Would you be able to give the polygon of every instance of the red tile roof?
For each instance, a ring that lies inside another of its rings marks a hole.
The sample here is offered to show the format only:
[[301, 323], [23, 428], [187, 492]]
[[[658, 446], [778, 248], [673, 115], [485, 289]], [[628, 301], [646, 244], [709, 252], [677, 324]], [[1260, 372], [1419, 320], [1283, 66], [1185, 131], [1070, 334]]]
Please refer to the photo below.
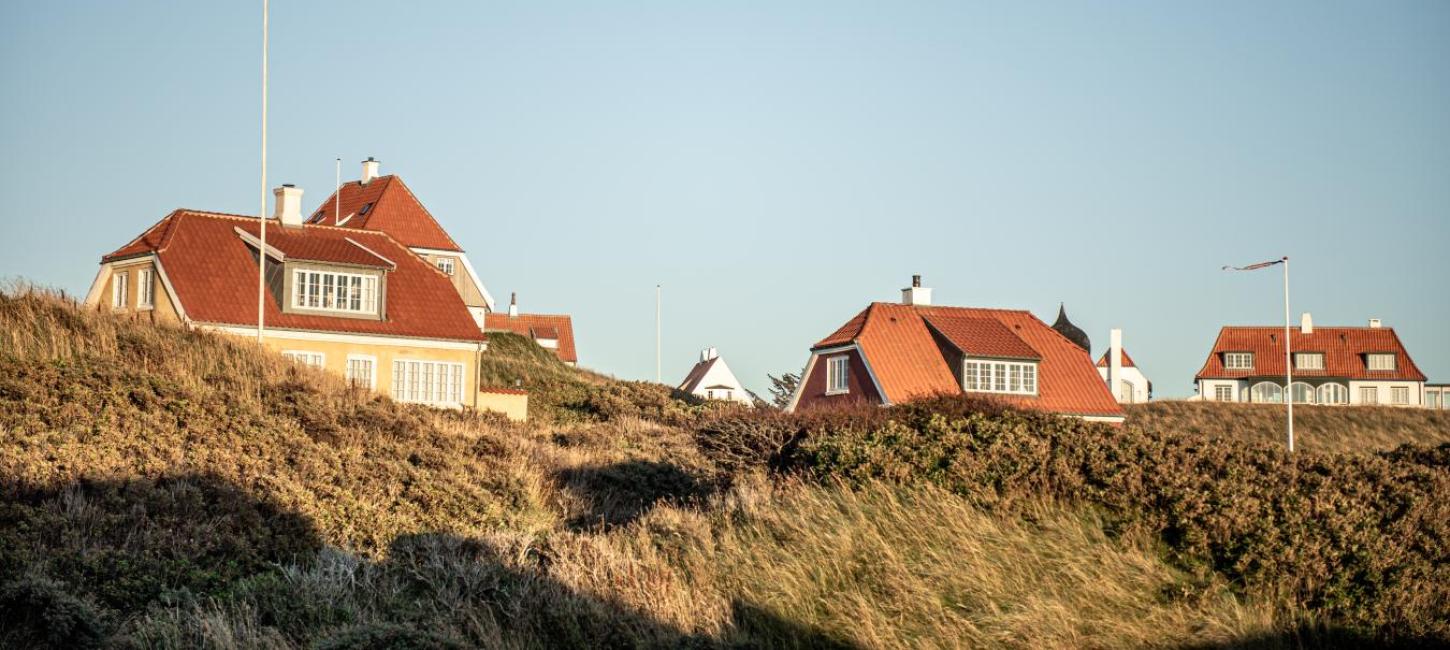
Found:
[[269, 228], [267, 246], [281, 251], [287, 260], [309, 261], [377, 268], [392, 268], [396, 263], [357, 241], [360, 237], [337, 238], [316, 236], [303, 228]]
[[956, 314], [929, 314], [924, 317], [928, 324], [954, 345], [958, 350], [971, 357], [978, 357], [1039, 360], [1041, 356], [998, 319], [972, 317]]
[[[1298, 328], [1291, 329], [1291, 352], [1318, 352], [1324, 355], [1324, 370], [1293, 369], [1294, 376], [1376, 380], [1374, 379], [1425, 381], [1426, 377], [1418, 368], [1408, 354], [1392, 327], [1315, 327], [1312, 333], [1306, 335]], [[1220, 379], [1258, 377], [1282, 377], [1285, 373], [1284, 329], [1280, 327], [1253, 327], [1227, 326], [1222, 328], [1212, 350], [1196, 378]], [[1224, 352], [1250, 352], [1254, 354], [1254, 369], [1230, 370], [1224, 367]], [[1369, 371], [1365, 357], [1368, 353], [1390, 353], [1396, 356], [1396, 369], [1392, 371]]]
[[[483, 342], [484, 337], [448, 277], [385, 233], [315, 225], [287, 228], [269, 219], [268, 246], [276, 244], [286, 254], [295, 249], [305, 257], [334, 257], [377, 264], [377, 257], [362, 250], [363, 246], [395, 263], [397, 267], [386, 271], [386, 320], [283, 313], [274, 299], [265, 300], [265, 326], [284, 329]], [[255, 327], [257, 312], [257, 265], [251, 248], [237, 232], [237, 228], [255, 237], [260, 231], [258, 218], [188, 210], [176, 210], [129, 244], [102, 258], [104, 262], [155, 252], [188, 318], [194, 322]]]
[[[377, 177], [365, 185], [358, 181], [347, 182], [314, 212], [308, 223], [387, 232], [404, 246], [454, 251], [463, 251], [396, 174]], [[340, 210], [333, 208], [340, 194]]]
[[[1121, 353], [1122, 357], [1122, 367], [1134, 367], [1136, 365], [1124, 348]], [[1097, 363], [1097, 367], [1109, 367], [1110, 363], [1109, 356], [1110, 352], [1104, 352], [1104, 353]]]
[[999, 395], [1004, 400], [1028, 408], [1075, 415], [1121, 417], [1124, 413], [1096, 371], [1087, 353], [1027, 311], [873, 303], [839, 330], [816, 344], [813, 350], [854, 342], [859, 346], [889, 402], [896, 403], [936, 394], [958, 394], [963, 391], [944, 351], [931, 334], [928, 320], [953, 344], [972, 354], [974, 350], [1038, 359], [1038, 396]]
[[554, 338], [558, 339], [557, 355], [563, 362], [578, 363], [570, 315], [519, 314], [513, 317], [506, 313], [490, 313], [486, 315], [485, 329], [491, 331], [510, 331], [531, 338], [551, 338], [535, 336], [539, 330], [553, 329]]

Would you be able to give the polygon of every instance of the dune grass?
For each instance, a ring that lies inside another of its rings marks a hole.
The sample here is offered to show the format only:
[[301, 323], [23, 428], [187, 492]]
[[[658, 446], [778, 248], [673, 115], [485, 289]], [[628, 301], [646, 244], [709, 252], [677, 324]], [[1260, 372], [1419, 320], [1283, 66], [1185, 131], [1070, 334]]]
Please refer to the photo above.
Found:
[[[1295, 405], [1296, 448], [1311, 452], [1344, 453], [1384, 451], [1409, 443], [1433, 446], [1450, 442], [1450, 411], [1386, 406], [1339, 406]], [[1161, 401], [1127, 406], [1128, 426], [1145, 429], [1173, 431], [1225, 439], [1286, 445], [1286, 408], [1281, 405], [1174, 401]]]
[[[1057, 425], [957, 404], [912, 421], [900, 410], [829, 414], [806, 423], [831, 432], [806, 442], [786, 440], [805, 424], [777, 414], [743, 414], [677, 398], [666, 387], [622, 383], [564, 367], [525, 341], [496, 336], [487, 372], [544, 394], [545, 416], [527, 425], [394, 403], [259, 350], [244, 340], [146, 324], [86, 310], [49, 292], [0, 291], [0, 647], [664, 647], [1294, 647], [1324, 643], [1362, 644], [1408, 637], [1409, 628], [1350, 628], [1290, 592], [1246, 589], [1223, 572], [1187, 563], [1155, 524], [1134, 525], [1102, 500], [1074, 498], [1046, 467], [1031, 434], [1038, 426], [1045, 440], [1065, 441]], [[969, 421], [1001, 423], [976, 463], [935, 468]], [[1423, 466], [1431, 491], [1444, 485], [1444, 462], [1432, 448], [1414, 448], [1395, 458], [1366, 461]], [[1175, 462], [1198, 458], [1196, 434], [1171, 439]], [[1119, 508], [1160, 492], [1139, 481]], [[1284, 523], [1269, 517], [1249, 530], [1271, 537]], [[1206, 476], [1170, 482], [1186, 490], [1217, 480]], [[1087, 441], [1112, 429], [1072, 428]], [[1391, 556], [1373, 567], [1418, 566]], [[1265, 472], [1245, 455], [1242, 472]]]

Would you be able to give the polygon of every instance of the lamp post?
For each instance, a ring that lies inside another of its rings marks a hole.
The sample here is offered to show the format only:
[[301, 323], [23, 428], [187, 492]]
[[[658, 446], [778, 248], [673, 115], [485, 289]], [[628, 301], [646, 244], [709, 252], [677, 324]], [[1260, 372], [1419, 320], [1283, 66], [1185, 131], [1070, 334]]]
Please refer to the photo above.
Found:
[[1257, 270], [1278, 264], [1283, 264], [1284, 294], [1284, 315], [1285, 319], [1284, 330], [1285, 364], [1285, 373], [1286, 381], [1282, 395], [1286, 405], [1287, 433], [1288, 450], [1292, 453], [1295, 445], [1293, 411], [1292, 380], [1292, 350], [1290, 318], [1289, 287], [1289, 258], [1285, 256], [1277, 260], [1263, 262], [1242, 267], [1224, 266], [1222, 270], [1245, 271]]

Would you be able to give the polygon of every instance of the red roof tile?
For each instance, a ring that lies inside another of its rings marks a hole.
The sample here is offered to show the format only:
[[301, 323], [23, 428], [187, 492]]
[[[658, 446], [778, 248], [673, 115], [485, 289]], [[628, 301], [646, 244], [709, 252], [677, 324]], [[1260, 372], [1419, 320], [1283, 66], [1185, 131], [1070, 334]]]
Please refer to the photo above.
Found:
[[[317, 258], [332, 255], [360, 261], [378, 259], [355, 244], [361, 245], [397, 264], [387, 272], [386, 319], [381, 320], [283, 313], [274, 298], [264, 301], [266, 327], [286, 329], [483, 342], [485, 338], [447, 276], [384, 233], [314, 225], [288, 229], [269, 219], [268, 246], [278, 242], [285, 255], [290, 247]], [[237, 232], [237, 228], [255, 237], [260, 229], [258, 218], [178, 209], [131, 243], [102, 258], [104, 262], [139, 254], [155, 252], [186, 315], [191, 321], [214, 324], [255, 326], [257, 315], [257, 265], [250, 246]]]
[[[374, 179], [365, 185], [358, 181], [346, 183], [325, 201], [311, 217], [309, 223], [386, 232], [406, 246], [454, 251], [462, 250], [397, 175], [386, 175]], [[340, 210], [333, 207], [340, 193]]]
[[1038, 360], [1041, 356], [999, 320], [992, 318], [969, 317], [957, 314], [929, 314], [924, 317], [928, 324], [965, 354], [972, 357], [977, 357]]
[[485, 329], [491, 331], [508, 331], [532, 338], [551, 338], [536, 336], [536, 331], [541, 330], [553, 329], [554, 338], [558, 340], [557, 356], [563, 361], [577, 364], [577, 357], [570, 315], [519, 314], [513, 317], [506, 313], [490, 313], [486, 315]]
[[351, 236], [343, 238], [319, 237], [303, 229], [281, 227], [283, 228], [269, 228], [267, 245], [283, 253], [287, 260], [309, 261], [377, 268], [392, 268], [395, 264], [392, 260], [377, 253]]
[[[1121, 353], [1122, 357], [1122, 367], [1134, 367], [1136, 365], [1124, 348]], [[1109, 352], [1105, 352], [1097, 363], [1097, 367], [1109, 367], [1110, 363], [1109, 356]]]
[[[1392, 327], [1315, 327], [1312, 333], [1306, 335], [1298, 328], [1291, 329], [1291, 352], [1318, 352], [1324, 355], [1324, 370], [1293, 369], [1294, 376], [1375, 380], [1379, 379], [1421, 381], [1427, 379], [1408, 354]], [[1282, 377], [1285, 373], [1284, 329], [1280, 327], [1250, 327], [1229, 326], [1223, 327], [1205, 363], [1195, 378], [1221, 379], [1257, 377]], [[1254, 354], [1254, 369], [1230, 370], [1224, 367], [1224, 352], [1250, 352]], [[1392, 371], [1369, 371], [1365, 357], [1368, 353], [1390, 353], [1396, 356], [1396, 369]]]
[[[821, 341], [813, 349], [853, 342], [859, 346], [887, 398], [892, 404], [936, 394], [960, 394], [962, 390], [955, 371], [929, 329], [928, 320], [939, 330], [950, 330], [953, 336], [947, 339], [967, 351], [984, 350], [1018, 358], [1038, 358], [1038, 396], [999, 395], [1003, 400], [1028, 408], [1075, 415], [1119, 417], [1124, 413], [1096, 371], [1087, 353], [1027, 311], [874, 303], [829, 337]], [[996, 325], [985, 325], [982, 321], [994, 321]]]

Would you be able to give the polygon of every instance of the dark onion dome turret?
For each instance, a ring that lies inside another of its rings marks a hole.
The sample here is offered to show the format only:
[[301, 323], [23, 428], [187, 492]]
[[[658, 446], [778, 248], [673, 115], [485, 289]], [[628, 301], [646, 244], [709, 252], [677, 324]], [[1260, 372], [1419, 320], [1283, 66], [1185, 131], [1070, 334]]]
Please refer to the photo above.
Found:
[[1059, 314], [1052, 328], [1083, 349], [1084, 351], [1091, 352], [1091, 346], [1089, 337], [1085, 332], [1073, 324], [1068, 318], [1065, 312], [1065, 308], [1060, 302], [1060, 307]]

